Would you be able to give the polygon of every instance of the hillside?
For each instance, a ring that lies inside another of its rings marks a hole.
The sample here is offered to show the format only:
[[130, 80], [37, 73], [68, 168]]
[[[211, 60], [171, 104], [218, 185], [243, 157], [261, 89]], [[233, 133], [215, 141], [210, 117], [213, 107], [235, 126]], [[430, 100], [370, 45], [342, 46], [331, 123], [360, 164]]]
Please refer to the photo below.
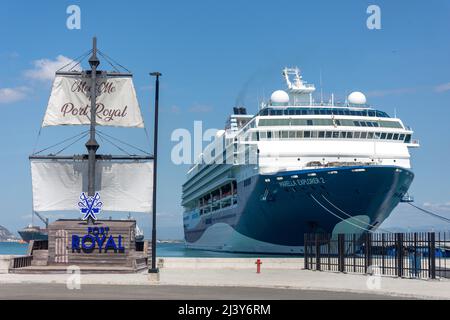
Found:
[[15, 239], [16, 237], [8, 230], [4, 227], [0, 225], [0, 241], [5, 241], [9, 239]]

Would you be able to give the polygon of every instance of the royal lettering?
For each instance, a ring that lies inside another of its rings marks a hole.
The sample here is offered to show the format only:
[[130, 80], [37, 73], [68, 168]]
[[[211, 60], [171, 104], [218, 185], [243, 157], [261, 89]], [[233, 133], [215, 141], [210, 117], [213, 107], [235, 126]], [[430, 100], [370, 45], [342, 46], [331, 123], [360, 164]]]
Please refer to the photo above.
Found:
[[93, 227], [95, 228], [89, 227], [86, 234], [82, 236], [78, 235], [72, 235], [72, 243], [71, 247], [73, 252], [81, 252], [81, 250], [86, 253], [90, 253], [95, 250], [99, 253], [106, 253], [112, 251], [116, 253], [122, 253], [125, 251], [124, 242], [122, 235], [114, 236], [109, 234], [109, 227]]

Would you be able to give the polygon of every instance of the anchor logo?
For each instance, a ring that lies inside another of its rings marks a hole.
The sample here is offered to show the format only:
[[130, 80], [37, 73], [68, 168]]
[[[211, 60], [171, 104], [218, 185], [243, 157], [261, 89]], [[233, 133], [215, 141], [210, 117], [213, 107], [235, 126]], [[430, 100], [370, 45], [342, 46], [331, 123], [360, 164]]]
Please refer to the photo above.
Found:
[[100, 195], [96, 192], [94, 196], [87, 196], [83, 191], [80, 196], [80, 202], [78, 202], [78, 206], [81, 214], [84, 214], [83, 218], [81, 219], [86, 220], [90, 217], [94, 220], [98, 220], [97, 219], [96, 215], [99, 214], [102, 208], [103, 204], [100, 200]]

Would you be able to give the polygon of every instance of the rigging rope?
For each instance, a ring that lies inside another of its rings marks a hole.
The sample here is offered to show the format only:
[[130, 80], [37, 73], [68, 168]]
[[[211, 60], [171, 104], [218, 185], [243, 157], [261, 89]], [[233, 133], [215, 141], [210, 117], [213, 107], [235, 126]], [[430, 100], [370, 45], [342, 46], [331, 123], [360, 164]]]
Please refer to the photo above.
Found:
[[99, 51], [98, 50], [99, 55], [103, 57], [117, 72], [120, 72], [120, 70], [111, 62]]
[[324, 209], [331, 214], [340, 220], [356, 227], [362, 230], [366, 231], [370, 233], [372, 233], [374, 232], [368, 229], [352, 223], [342, 218], [334, 213], [323, 205], [311, 194], [310, 193], [310, 197]]
[[110, 63], [111, 63], [108, 59], [112, 61], [115, 64], [123, 69], [129, 73], [133, 73], [131, 71], [126, 68], [122, 65], [120, 64], [105, 53], [104, 54], [101, 50], [97, 50], [98, 53]]
[[60, 153], [76, 143], [77, 142], [84, 138], [88, 136], [88, 133], [86, 133], [80, 137], [70, 144], [65, 147], [62, 148], [62, 149], [55, 153], [55, 155], [61, 154]]
[[99, 136], [105, 140], [106, 141], [110, 143], [118, 149], [123, 152], [130, 156], [132, 156], [132, 154], [131, 154], [124, 149], [119, 146], [110, 140], [106, 138], [106, 137], [99, 133]]
[[72, 60], [68, 63], [57, 70], [56, 72], [58, 72], [70, 65], [78, 61], [78, 63], [74, 65], [74, 66], [69, 69], [69, 71], [71, 70], [82, 62], [92, 51], [92, 49], [89, 50], [89, 51], [81, 55], [73, 60]]
[[[62, 144], [80, 136], [87, 133], [90, 130], [86, 130], [84, 131], [66, 139], [53, 145], [52, 145], [37, 152], [33, 152], [33, 155], [36, 155], [52, 148]], [[42, 130], [39, 130], [39, 136], [41, 131]]]
[[126, 142], [119, 139], [103, 132], [97, 129], [97, 131], [99, 134], [100, 135], [104, 135], [112, 139], [115, 139], [116, 141], [128, 146], [135, 149], [148, 155], [150, 155], [150, 153], [138, 147]]
[[150, 145], [150, 140], [148, 132], [146, 127], [144, 125], [144, 130], [146, 137], [148, 145]]
[[41, 134], [42, 127], [40, 126], [39, 128], [38, 135], [37, 135], [35, 143], [33, 149], [32, 154], [35, 154], [36, 149], [39, 142], [39, 141]]
[[448, 223], [450, 223], [450, 219], [447, 218], [432, 212], [427, 210], [414, 205], [412, 203], [408, 202], [408, 204], [421, 211], [429, 215], [444, 221]]

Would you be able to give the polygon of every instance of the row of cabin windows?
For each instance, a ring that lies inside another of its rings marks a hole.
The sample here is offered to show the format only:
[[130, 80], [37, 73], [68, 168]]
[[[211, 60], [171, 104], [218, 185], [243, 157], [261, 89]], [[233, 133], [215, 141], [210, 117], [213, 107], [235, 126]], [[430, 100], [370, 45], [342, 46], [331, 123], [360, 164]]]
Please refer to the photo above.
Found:
[[258, 125], [261, 126], [349, 126], [372, 127], [399, 128], [403, 128], [400, 122], [396, 121], [364, 121], [358, 120], [358, 121], [347, 119], [294, 119], [286, 118], [284, 119], [260, 119]]
[[205, 214], [222, 209], [228, 207], [237, 203], [237, 190], [236, 181], [232, 181], [232, 182], [222, 186], [201, 197], [198, 201], [198, 207], [201, 215]]
[[361, 116], [376, 117], [385, 118], [389, 118], [388, 114], [382, 111], [376, 110], [352, 110], [333, 108], [288, 108], [284, 109], [274, 108], [266, 108], [262, 109], [259, 115], [338, 115]]
[[321, 139], [365, 139], [388, 140], [404, 141], [406, 143], [411, 143], [411, 134], [392, 133], [380, 132], [363, 132], [329, 131], [261, 131], [252, 133], [252, 140], [257, 141], [261, 140], [282, 139], [302, 139], [306, 138]]

